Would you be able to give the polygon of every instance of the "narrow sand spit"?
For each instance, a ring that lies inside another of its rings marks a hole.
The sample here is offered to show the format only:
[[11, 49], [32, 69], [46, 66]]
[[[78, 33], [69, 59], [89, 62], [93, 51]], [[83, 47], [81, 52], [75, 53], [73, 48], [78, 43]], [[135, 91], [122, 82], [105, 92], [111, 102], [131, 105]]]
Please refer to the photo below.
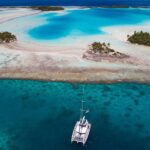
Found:
[[[39, 11], [34, 11], [36, 10], [32, 11], [34, 10], [27, 8], [15, 8], [15, 12], [14, 9], [9, 9], [11, 10], [7, 9], [11, 12], [7, 13], [5, 13], [1, 15], [0, 13], [0, 23], [5, 23], [3, 22], [9, 21], [20, 17], [36, 14], [41, 12]], [[4, 9], [3, 11], [5, 11]]]
[[[123, 81], [144, 82], [149, 83], [150, 81], [149, 72], [150, 74], [150, 48], [148, 47], [136, 45], [132, 45], [124, 41], [123, 35], [117, 40], [113, 40], [116, 36], [118, 39], [118, 32], [111, 34], [115, 29], [115, 27], [111, 27], [114, 29], [110, 30], [104, 29], [110, 32], [106, 35], [97, 36], [80, 38], [76, 40], [68, 45], [62, 45], [60, 44], [51, 46], [32, 42], [26, 42], [18, 40], [17, 42], [12, 43], [5, 45], [0, 45], [0, 77], [3, 78], [29, 79], [56, 81], [84, 82], [119, 82]], [[83, 58], [83, 54], [88, 48], [89, 44], [97, 39], [102, 40], [105, 42], [111, 41], [112, 48], [129, 56], [131, 61], [121, 61], [118, 59], [112, 61], [111, 59], [105, 60], [105, 59], [98, 62], [91, 61]], [[0, 23], [10, 19], [10, 16], [5, 15], [5, 19], [0, 17]], [[127, 34], [130, 30], [126, 27], [123, 34]], [[18, 13], [13, 14], [13, 19], [18, 18]]]

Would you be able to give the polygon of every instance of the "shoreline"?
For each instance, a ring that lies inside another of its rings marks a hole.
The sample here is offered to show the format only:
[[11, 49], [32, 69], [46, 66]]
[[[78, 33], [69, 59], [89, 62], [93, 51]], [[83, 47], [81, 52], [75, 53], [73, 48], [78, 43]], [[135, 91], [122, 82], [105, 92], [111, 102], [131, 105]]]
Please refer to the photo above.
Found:
[[[69, 83], [88, 84], [109, 84], [126, 83], [130, 83], [145, 84], [150, 85], [150, 79], [146, 80], [144, 79], [140, 80], [142, 79], [140, 77], [136, 79], [135, 78], [133, 79], [134, 78], [129, 79], [125, 78], [126, 79], [112, 79], [106, 80], [103, 78], [102, 80], [98, 79], [98, 81], [94, 80], [93, 81], [88, 79], [88, 82], [87, 80], [83, 80], [77, 75], [73, 74], [75, 78], [75, 76], [78, 78], [70, 79], [60, 79], [62, 78], [62, 74], [57, 78], [59, 79], [55, 79], [45, 78], [45, 76], [38, 77], [35, 75], [37, 77], [25, 77], [23, 76], [27, 73], [21, 74], [20, 75], [22, 76], [18, 77], [17, 76], [15, 77], [14, 78], [13, 73], [9, 75], [12, 77], [8, 77], [10, 76], [5, 74], [4, 73], [5, 77], [0, 76], [0, 80], [28, 80], [26, 81], [31, 80], [35, 81], [48, 82], [60, 82]], [[146, 78], [149, 78], [149, 76], [146, 76]], [[56, 75], [54, 74], [52, 77], [53, 77]], [[69, 74], [69, 75], [73, 75], [71, 74], [73, 73]], [[31, 74], [30, 74], [31, 76], [33, 75]], [[67, 75], [65, 74], [63, 74], [63, 75]], [[150, 72], [146, 72], [149, 73], [150, 73]]]
[[[0, 79], [12, 79], [35, 80], [57, 82], [96, 83], [136, 82], [137, 83], [146, 83], [150, 84], [150, 80], [149, 76], [150, 72], [150, 54], [149, 47], [134, 45], [125, 42], [124, 35], [123, 33], [118, 34], [118, 28], [121, 31], [121, 26], [116, 28], [117, 30], [114, 30], [115, 26], [103, 28], [103, 30], [107, 31], [107, 35], [93, 36], [80, 38], [73, 44], [68, 45], [70, 46], [54, 45], [49, 46], [42, 43], [37, 44], [31, 41], [31, 43], [23, 42], [19, 40], [16, 42], [5, 45], [0, 45]], [[82, 58], [83, 54], [87, 49], [89, 42], [95, 41], [97, 39], [109, 40], [113, 40], [114, 38], [118, 39], [118, 43], [116, 41], [112, 43], [113, 48], [128, 55], [132, 57], [132, 63], [124, 63], [118, 60], [114, 62], [107, 60], [103, 60], [100, 62], [95, 62], [87, 60]], [[126, 29], [125, 32], [131, 32], [128, 27], [123, 26], [124, 29]], [[16, 15], [17, 18], [17, 12]]]

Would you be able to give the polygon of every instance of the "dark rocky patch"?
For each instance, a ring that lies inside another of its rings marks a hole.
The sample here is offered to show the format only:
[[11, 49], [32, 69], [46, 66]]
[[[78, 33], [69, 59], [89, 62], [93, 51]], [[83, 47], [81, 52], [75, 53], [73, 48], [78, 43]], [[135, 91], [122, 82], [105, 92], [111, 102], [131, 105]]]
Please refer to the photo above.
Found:
[[80, 85], [76, 83], [73, 83], [71, 84], [73, 89], [75, 90], [79, 89]]
[[144, 128], [144, 124], [142, 123], [136, 123], [135, 126], [140, 130], [142, 130]]
[[101, 111], [100, 113], [100, 117], [103, 122], [107, 122], [108, 121], [110, 117], [107, 111]]
[[65, 107], [61, 107], [60, 114], [59, 112], [59, 117], [65, 117], [63, 116], [68, 117], [69, 117], [73, 115], [74, 114], [74, 110], [73, 112], [72, 110]]
[[109, 101], [104, 102], [105, 107], [106, 106], [109, 106], [111, 104], [111, 100]]
[[131, 116], [130, 113], [126, 113], [123, 115], [127, 118], [129, 118]]
[[130, 88], [133, 90], [138, 90], [138, 87], [135, 85], [134, 85]]
[[28, 104], [29, 95], [26, 93], [21, 96], [21, 97], [23, 108], [26, 108]]
[[133, 110], [133, 108], [129, 107], [126, 109], [130, 112], [134, 111]]
[[145, 94], [145, 92], [143, 91], [141, 91], [139, 92], [140, 96], [144, 96]]
[[47, 101], [43, 99], [37, 99], [39, 98], [36, 99], [29, 102], [30, 108], [31, 106], [34, 110], [35, 109], [41, 108], [47, 105], [46, 104]]
[[134, 105], [137, 106], [139, 105], [139, 100], [138, 99], [134, 99]]
[[92, 96], [88, 96], [88, 100], [92, 100]]
[[103, 85], [103, 91], [106, 92], [111, 92], [112, 91], [110, 87], [105, 85], [104, 87]]

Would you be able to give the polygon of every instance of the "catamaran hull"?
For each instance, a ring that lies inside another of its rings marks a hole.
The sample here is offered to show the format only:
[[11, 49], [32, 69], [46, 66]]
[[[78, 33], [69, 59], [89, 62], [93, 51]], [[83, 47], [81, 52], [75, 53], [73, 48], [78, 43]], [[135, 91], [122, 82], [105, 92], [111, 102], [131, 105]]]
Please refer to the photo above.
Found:
[[78, 132], [77, 129], [79, 127], [80, 123], [78, 120], [74, 128], [72, 135], [71, 142], [82, 143], [84, 146], [87, 141], [91, 128], [91, 124], [89, 122], [88, 125], [86, 127], [86, 131], [84, 134], [83, 133], [81, 137], [81, 133]]

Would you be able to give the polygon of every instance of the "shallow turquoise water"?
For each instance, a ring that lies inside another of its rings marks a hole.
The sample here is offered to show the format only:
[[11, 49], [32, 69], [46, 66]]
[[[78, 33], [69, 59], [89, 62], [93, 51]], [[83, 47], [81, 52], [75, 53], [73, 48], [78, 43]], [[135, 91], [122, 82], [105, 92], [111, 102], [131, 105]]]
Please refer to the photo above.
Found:
[[60, 15], [56, 13], [48, 13], [43, 15], [39, 15], [39, 17], [44, 17], [42, 18], [46, 19], [47, 23], [43, 23], [43, 25], [38, 26], [38, 25], [33, 28], [28, 32], [31, 37], [40, 40], [46, 40], [63, 38], [71, 35], [75, 36], [92, 35], [103, 34], [102, 30], [100, 29], [103, 27], [117, 25], [137, 25], [146, 21], [150, 21], [150, 9], [131, 9], [133, 8], [127, 9], [112, 9], [95, 8], [91, 9], [87, 9], [73, 10], [68, 10], [66, 14], [62, 15]]
[[[21, 80], [0, 80], [0, 149], [5, 150], [51, 150], [59, 149], [66, 150], [84, 149], [91, 150], [99, 149], [104, 150], [150, 150], [150, 85], [130, 83], [104, 84], [76, 84], [52, 82], [27, 81]], [[80, 100], [82, 96], [82, 88], [84, 85], [85, 91], [86, 107], [90, 108], [90, 112], [87, 116], [92, 125], [91, 132], [87, 143], [85, 147], [70, 143], [71, 134], [75, 123], [79, 118], [79, 114]]]

